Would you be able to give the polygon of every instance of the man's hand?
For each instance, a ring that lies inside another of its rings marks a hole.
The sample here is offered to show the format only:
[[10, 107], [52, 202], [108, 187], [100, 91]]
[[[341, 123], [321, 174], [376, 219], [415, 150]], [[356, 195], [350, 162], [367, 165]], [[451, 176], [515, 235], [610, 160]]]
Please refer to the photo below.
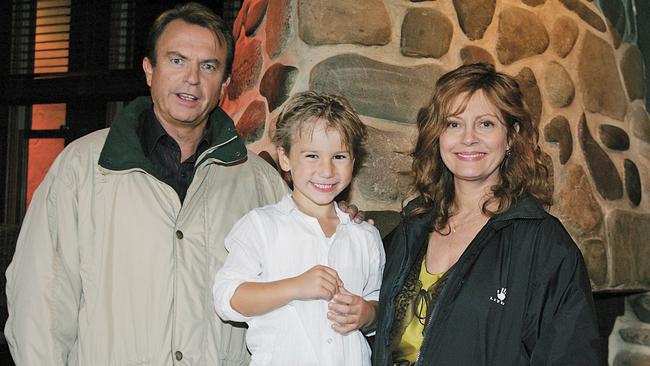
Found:
[[295, 294], [294, 299], [301, 300], [322, 299], [327, 301], [331, 300], [343, 284], [336, 271], [329, 267], [321, 265], [317, 265], [300, 275], [291, 279]]
[[365, 328], [374, 323], [376, 315], [376, 309], [373, 302], [369, 302], [359, 296], [352, 294], [341, 286], [338, 290], [338, 292], [328, 306], [330, 310], [327, 315], [328, 319], [334, 322], [332, 328], [337, 332], [341, 334], [346, 334], [350, 332], [361, 328]]
[[[339, 201], [338, 206], [343, 212], [347, 213], [354, 222], [359, 223], [363, 222], [365, 218], [365, 214], [364, 211], [360, 211], [355, 205], [347, 203], [346, 201]], [[374, 225], [374, 220], [370, 219], [367, 222], [372, 225]]]

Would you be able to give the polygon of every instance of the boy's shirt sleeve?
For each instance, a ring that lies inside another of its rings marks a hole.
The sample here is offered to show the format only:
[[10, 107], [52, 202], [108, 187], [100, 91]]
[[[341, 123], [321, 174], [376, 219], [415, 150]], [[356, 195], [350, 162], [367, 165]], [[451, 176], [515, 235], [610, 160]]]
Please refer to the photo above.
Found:
[[224, 241], [225, 246], [229, 253], [222, 268], [216, 273], [213, 288], [214, 309], [222, 319], [228, 321], [246, 322], [252, 319], [241, 314], [232, 308], [230, 301], [237, 288], [244, 282], [262, 282], [262, 265], [263, 247], [265, 242], [263, 228], [256, 213], [252, 211], [237, 222]]
[[379, 297], [385, 262], [385, 255], [381, 237], [378, 230], [376, 228], [372, 227], [370, 239], [372, 243], [369, 246], [370, 258], [368, 272], [368, 277], [363, 292], [363, 298], [367, 301], [378, 301]]
[[[376, 228], [372, 227], [371, 234], [371, 245], [369, 245], [370, 257], [367, 281], [363, 291], [363, 298], [367, 301], [378, 301], [382, 281], [385, 262], [385, 254], [383, 244], [379, 232]], [[374, 336], [376, 332], [373, 325], [372, 329], [366, 330], [363, 331], [365, 336], [369, 337]]]

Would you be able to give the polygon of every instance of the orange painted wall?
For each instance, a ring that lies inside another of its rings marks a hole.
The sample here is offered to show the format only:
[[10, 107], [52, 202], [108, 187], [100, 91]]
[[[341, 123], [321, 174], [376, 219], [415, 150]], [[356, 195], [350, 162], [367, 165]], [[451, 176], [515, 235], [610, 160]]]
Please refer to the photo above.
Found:
[[[64, 139], [30, 139], [28, 149], [27, 197], [27, 205], [29, 205], [32, 196], [35, 190], [41, 182], [58, 154], [63, 150], [64, 144]], [[66, 104], [44, 104], [32, 106], [32, 130], [58, 129], [65, 124]]]

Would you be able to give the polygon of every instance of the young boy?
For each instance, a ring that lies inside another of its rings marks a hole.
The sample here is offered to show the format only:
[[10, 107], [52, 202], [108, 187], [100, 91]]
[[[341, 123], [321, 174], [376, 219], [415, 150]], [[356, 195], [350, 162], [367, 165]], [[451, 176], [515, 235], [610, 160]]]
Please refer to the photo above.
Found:
[[370, 349], [361, 331], [370, 331], [373, 326], [377, 301], [385, 259], [381, 239], [377, 229], [368, 223], [356, 224], [333, 201], [351, 182], [354, 164], [366, 135], [366, 128], [344, 97], [305, 91], [289, 99], [278, 117], [274, 139], [282, 169], [291, 173], [293, 192], [278, 203], [251, 211], [236, 224], [225, 240], [229, 254], [223, 267], [216, 275], [213, 290], [215, 309], [223, 320], [248, 322], [247, 344], [252, 356], [251, 365], [370, 365]]

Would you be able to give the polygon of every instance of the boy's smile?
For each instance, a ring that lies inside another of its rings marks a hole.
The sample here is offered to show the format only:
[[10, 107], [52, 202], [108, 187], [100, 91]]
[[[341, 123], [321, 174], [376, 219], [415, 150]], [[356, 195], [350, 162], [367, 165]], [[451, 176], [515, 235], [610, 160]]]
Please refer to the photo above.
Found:
[[333, 203], [335, 197], [343, 191], [351, 182], [354, 159], [348, 147], [343, 144], [340, 134], [335, 128], [327, 128], [327, 122], [321, 119], [317, 119], [296, 132], [288, 155], [282, 147], [278, 148], [279, 161], [283, 170], [290, 171], [294, 187], [293, 194], [293, 199], [300, 210], [311, 216], [318, 217], [335, 215]]

